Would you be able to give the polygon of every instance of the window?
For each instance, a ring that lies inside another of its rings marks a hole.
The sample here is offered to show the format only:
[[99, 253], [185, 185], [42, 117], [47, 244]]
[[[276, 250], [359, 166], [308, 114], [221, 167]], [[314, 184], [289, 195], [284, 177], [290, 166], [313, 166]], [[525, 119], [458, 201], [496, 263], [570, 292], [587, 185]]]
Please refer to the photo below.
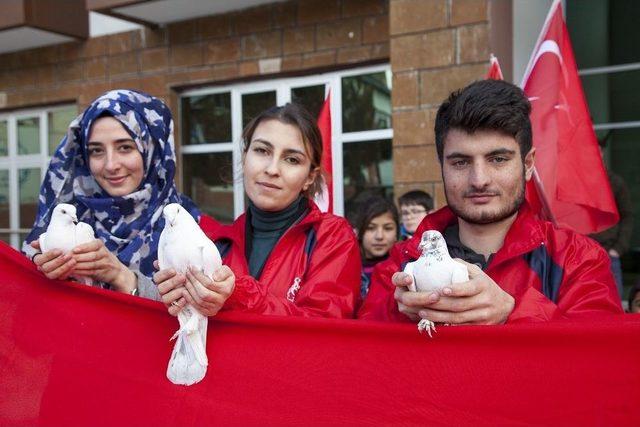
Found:
[[[635, 212], [640, 212], [640, 176], [637, 172], [637, 163], [640, 156], [640, 109], [637, 101], [640, 96], [640, 44], [636, 42], [640, 37], [640, 30], [637, 19], [640, 14], [640, 3], [634, 0], [567, 0], [567, 23], [574, 49], [581, 79], [598, 139], [607, 139], [607, 147], [604, 153], [604, 159], [609, 169], [623, 177], [630, 192]], [[631, 241], [631, 254], [623, 259], [625, 282], [629, 286], [637, 279], [640, 268], [640, 227], [635, 220]]]
[[39, 110], [20, 111], [0, 115], [0, 239], [18, 249], [33, 225], [37, 208], [40, 185], [50, 157], [64, 135], [70, 122], [78, 114], [75, 105]]
[[182, 164], [184, 191], [205, 212], [224, 222], [230, 222], [244, 211], [245, 204], [241, 170], [242, 147], [241, 135], [243, 127], [254, 117], [266, 108], [291, 102], [297, 102], [303, 105], [313, 114], [317, 116], [327, 93], [331, 91], [334, 198], [335, 214], [347, 214], [365, 194], [377, 193], [393, 197], [393, 175], [391, 141], [393, 134], [391, 126], [391, 73], [388, 64], [311, 76], [264, 81], [188, 91], [181, 95], [180, 110], [182, 129]]

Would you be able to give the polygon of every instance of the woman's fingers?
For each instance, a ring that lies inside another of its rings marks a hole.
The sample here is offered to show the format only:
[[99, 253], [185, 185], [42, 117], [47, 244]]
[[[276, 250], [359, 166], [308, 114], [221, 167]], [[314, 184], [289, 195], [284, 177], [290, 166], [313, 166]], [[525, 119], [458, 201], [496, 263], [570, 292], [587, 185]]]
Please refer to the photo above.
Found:
[[[48, 278], [55, 279], [66, 279], [69, 275], [73, 269], [76, 263], [73, 258], [69, 258], [64, 262], [63, 262], [47, 272], [43, 271]], [[58, 260], [55, 261], [55, 263], [58, 264]], [[63, 257], [60, 258], [64, 259]]]
[[170, 307], [175, 300], [176, 302], [182, 298], [182, 289], [178, 288], [169, 291], [161, 295], [161, 299], [164, 304], [168, 307]]
[[153, 274], [153, 281], [158, 285], [163, 282], [175, 276], [177, 272], [173, 269], [168, 269], [164, 270], [161, 270]]
[[181, 287], [185, 286], [186, 279], [184, 275], [180, 274], [176, 274], [169, 278], [158, 283], [158, 290], [161, 295], [163, 295], [168, 292]]
[[44, 274], [50, 273], [57, 269], [68, 262], [74, 259], [68, 254], [61, 255], [55, 256], [48, 256], [49, 253], [45, 253], [38, 257], [39, 268]]
[[104, 243], [99, 239], [95, 239], [90, 242], [79, 245], [74, 248], [73, 251], [74, 254], [78, 254], [97, 251], [102, 248], [104, 248]]

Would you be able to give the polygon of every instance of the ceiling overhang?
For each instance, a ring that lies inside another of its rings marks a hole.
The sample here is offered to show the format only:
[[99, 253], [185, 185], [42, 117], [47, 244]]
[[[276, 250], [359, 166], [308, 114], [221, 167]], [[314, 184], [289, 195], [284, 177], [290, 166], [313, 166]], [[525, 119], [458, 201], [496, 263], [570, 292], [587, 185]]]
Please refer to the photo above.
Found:
[[84, 0], [67, 0], [63, 3], [43, 0], [2, 0], [2, 14], [0, 14], [0, 54], [21, 50], [29, 49], [76, 40], [86, 39], [89, 34], [89, 22]]
[[86, 6], [89, 11], [97, 12], [152, 27], [162, 26], [170, 23], [225, 13], [271, 3], [275, 3], [283, 0], [152, 0], [86, 0]]

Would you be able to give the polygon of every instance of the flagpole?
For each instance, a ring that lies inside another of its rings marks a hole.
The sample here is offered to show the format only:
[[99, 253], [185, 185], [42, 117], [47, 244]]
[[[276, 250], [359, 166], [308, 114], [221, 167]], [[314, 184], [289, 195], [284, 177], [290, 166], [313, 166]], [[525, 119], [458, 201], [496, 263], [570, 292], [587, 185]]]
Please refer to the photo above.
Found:
[[533, 50], [528, 64], [523, 77], [520, 87], [524, 89], [526, 83], [532, 70], [534, 63], [535, 58], [535, 54], [538, 50], [543, 38], [547, 32], [555, 10], [560, 5], [562, 0], [554, 0], [551, 6], [543, 26]]
[[548, 220], [552, 222], [554, 226], [558, 227], [559, 226], [555, 217], [548, 202], [548, 199], [545, 192], [543, 184], [536, 169], [534, 165], [532, 177], [534, 181], [534, 184], [538, 193], [539, 198], [542, 205], [542, 208]]

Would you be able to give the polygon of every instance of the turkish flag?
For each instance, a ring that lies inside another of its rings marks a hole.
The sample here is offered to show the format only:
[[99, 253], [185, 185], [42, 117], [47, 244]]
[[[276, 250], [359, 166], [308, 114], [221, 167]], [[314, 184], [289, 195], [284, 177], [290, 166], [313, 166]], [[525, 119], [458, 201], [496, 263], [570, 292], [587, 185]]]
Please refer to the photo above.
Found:
[[492, 54], [490, 57], [490, 67], [486, 77], [486, 79], [503, 80], [504, 80], [500, 65], [497, 58]]
[[[532, 105], [531, 121], [533, 130], [533, 144], [536, 149], [535, 161], [537, 174], [528, 185], [527, 198], [532, 207], [540, 212], [548, 211], [544, 216], [561, 226], [585, 234], [595, 233], [615, 225], [620, 220], [602, 159], [578, 73], [568, 32], [563, 18], [560, 0], [556, 0], [552, 6], [524, 77], [522, 86]], [[543, 202], [549, 203], [546, 210]]]
[[332, 140], [330, 104], [331, 100], [331, 94], [329, 93], [320, 111], [317, 122], [322, 138], [323, 151], [322, 162], [322, 168], [326, 174], [322, 178], [322, 191], [315, 196], [314, 200], [322, 212], [333, 213], [333, 189], [332, 166]]

